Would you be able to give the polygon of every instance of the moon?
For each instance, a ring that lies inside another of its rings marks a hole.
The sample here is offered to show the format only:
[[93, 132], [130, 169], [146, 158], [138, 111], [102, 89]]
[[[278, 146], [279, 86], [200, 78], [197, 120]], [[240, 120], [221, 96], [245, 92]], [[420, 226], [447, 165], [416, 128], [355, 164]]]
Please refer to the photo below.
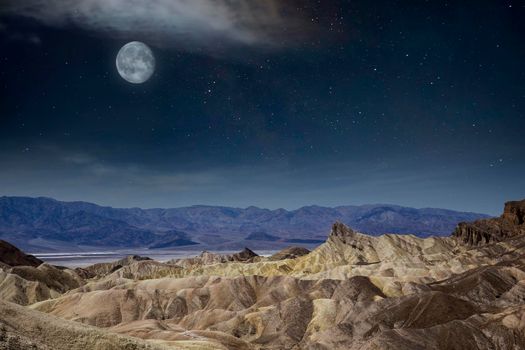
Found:
[[152, 51], [145, 43], [134, 41], [126, 44], [120, 49], [116, 58], [116, 63], [117, 69], [121, 77], [127, 81], [134, 84], [140, 84], [145, 82], [150, 79], [155, 69], [155, 59]]

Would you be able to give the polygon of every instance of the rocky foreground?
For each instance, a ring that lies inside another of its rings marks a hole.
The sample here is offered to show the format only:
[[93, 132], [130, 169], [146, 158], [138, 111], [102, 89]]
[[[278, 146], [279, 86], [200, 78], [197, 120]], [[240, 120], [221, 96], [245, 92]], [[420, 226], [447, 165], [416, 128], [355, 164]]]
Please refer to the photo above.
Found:
[[21, 252], [4, 242], [0, 242], [9, 255], [0, 254], [0, 349], [127, 349], [360, 349], [364, 350], [411, 349], [525, 349], [525, 201], [507, 203], [502, 217], [460, 224], [450, 237], [434, 237], [423, 239], [410, 235], [386, 235], [374, 237], [358, 233], [340, 223], [335, 223], [326, 242], [311, 252], [301, 248], [290, 248], [270, 257], [260, 257], [248, 249], [236, 254], [220, 255], [206, 252], [195, 258], [174, 260], [163, 263], [137, 256], [75, 270], [51, 266]]

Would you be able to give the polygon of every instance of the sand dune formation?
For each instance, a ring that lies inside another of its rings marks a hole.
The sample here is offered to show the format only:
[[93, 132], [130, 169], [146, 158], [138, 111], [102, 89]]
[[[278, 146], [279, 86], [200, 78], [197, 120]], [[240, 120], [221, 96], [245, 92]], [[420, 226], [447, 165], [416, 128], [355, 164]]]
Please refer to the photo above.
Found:
[[134, 255], [116, 262], [74, 269], [51, 266], [21, 252], [6, 242], [0, 243], [0, 349], [111, 349], [255, 349], [359, 349], [363, 350], [418, 349], [525, 349], [525, 201], [507, 202], [502, 217], [459, 224], [450, 237], [417, 238], [411, 235], [384, 235], [376, 237], [359, 233], [340, 223], [335, 223], [325, 243], [310, 252], [303, 248], [289, 248], [270, 257], [260, 257], [248, 248], [236, 254], [225, 255], [203, 252], [199, 257], [159, 262]]

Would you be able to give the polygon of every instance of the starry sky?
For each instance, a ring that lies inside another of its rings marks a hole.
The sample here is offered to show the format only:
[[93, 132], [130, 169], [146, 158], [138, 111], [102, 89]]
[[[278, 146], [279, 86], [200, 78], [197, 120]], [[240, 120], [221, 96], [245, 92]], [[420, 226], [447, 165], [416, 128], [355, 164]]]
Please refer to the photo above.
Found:
[[[64, 200], [82, 200], [120, 207], [171, 207], [200, 204], [294, 209], [306, 205], [336, 206], [349, 204], [390, 203], [418, 207], [436, 207], [499, 214], [504, 201], [525, 198], [525, 1], [392, 1], [162, 0], [82, 0], [4, 0], [0, 5], [0, 195], [48, 196]], [[125, 43], [136, 40], [146, 43], [155, 54], [156, 70], [150, 81], [138, 85], [128, 83], [118, 75], [114, 57]]]

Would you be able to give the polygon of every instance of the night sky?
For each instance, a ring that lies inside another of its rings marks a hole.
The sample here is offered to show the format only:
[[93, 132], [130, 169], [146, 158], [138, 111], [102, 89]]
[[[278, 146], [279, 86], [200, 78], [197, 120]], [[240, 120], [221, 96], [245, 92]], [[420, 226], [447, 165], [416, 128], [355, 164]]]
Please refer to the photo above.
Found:
[[[204, 204], [292, 209], [311, 204], [331, 206], [348, 204], [391, 203], [419, 207], [438, 207], [499, 214], [504, 201], [525, 198], [525, 1], [389, 1], [157, 0], [3, 0], [0, 4], [0, 195], [48, 196], [63, 200], [82, 200], [120, 207], [169, 207]], [[136, 40], [146, 43], [155, 54], [156, 72], [145, 84], [130, 84], [120, 77], [115, 66], [115, 56], [125, 43]]]

